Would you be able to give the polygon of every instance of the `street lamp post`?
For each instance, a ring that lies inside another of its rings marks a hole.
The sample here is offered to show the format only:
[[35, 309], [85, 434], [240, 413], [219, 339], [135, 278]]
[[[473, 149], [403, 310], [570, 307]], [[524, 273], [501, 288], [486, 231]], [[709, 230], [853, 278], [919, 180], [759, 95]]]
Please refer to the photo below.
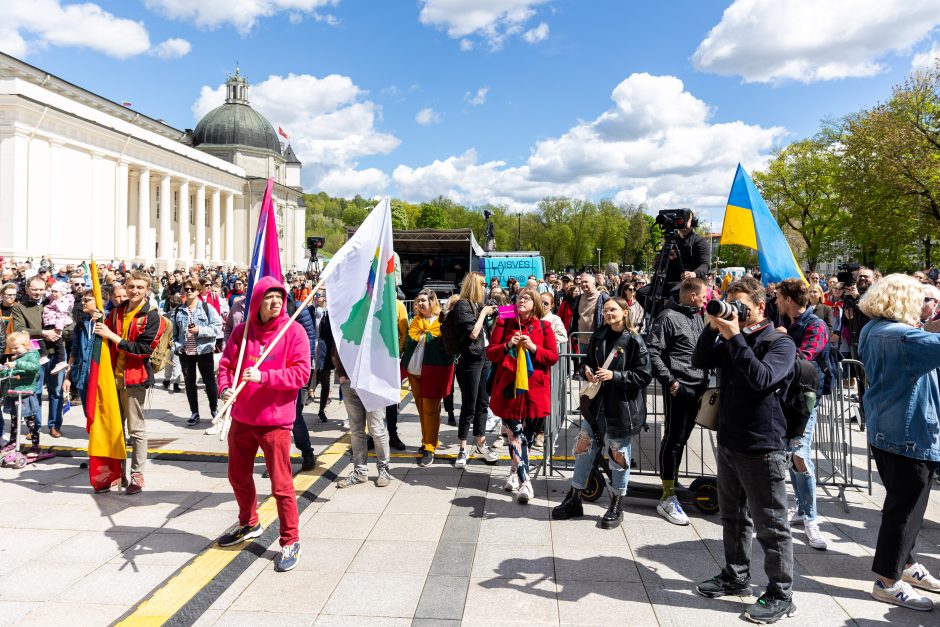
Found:
[[602, 249], [600, 248], [596, 248], [597, 254], [597, 272], [601, 272], [601, 253]]

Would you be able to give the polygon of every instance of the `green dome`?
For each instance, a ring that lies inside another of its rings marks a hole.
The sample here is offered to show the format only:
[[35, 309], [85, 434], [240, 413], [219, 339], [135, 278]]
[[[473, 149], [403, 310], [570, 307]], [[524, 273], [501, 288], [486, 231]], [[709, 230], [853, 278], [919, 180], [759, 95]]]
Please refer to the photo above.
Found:
[[281, 155], [280, 141], [274, 128], [265, 118], [245, 103], [235, 102], [227, 102], [211, 111], [199, 121], [192, 135], [192, 144], [195, 148], [201, 145], [224, 146], [242, 146], [268, 150]]

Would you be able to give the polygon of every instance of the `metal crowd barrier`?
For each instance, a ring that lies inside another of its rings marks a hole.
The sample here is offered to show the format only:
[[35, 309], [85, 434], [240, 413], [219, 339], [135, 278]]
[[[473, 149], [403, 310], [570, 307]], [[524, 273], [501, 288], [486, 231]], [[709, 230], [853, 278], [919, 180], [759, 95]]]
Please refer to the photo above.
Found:
[[[866, 385], [864, 365], [858, 360], [846, 359], [840, 362], [841, 376], [833, 378], [831, 393], [819, 399], [813, 447], [817, 481], [817, 487], [829, 487], [836, 488], [844, 510], [850, 511], [844, 494], [847, 488], [862, 489], [866, 487], [870, 495], [872, 490], [871, 473], [871, 463], [866, 439], [862, 435], [860, 444], [855, 438], [852, 423], [857, 422], [860, 432], [864, 431], [865, 420], [861, 403]], [[854, 455], [865, 455], [867, 462], [867, 478], [860, 478], [853, 460]]]

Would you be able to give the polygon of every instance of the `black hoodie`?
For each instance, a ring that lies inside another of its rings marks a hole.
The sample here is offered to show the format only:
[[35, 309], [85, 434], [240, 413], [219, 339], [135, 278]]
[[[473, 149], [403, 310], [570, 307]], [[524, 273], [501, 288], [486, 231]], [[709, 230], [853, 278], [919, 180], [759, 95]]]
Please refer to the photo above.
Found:
[[692, 365], [692, 356], [696, 343], [704, 328], [704, 321], [699, 309], [683, 305], [670, 298], [665, 308], [654, 320], [647, 341], [653, 375], [667, 391], [673, 381], [678, 381], [690, 396], [696, 388], [700, 391], [706, 385], [708, 378], [707, 371]]

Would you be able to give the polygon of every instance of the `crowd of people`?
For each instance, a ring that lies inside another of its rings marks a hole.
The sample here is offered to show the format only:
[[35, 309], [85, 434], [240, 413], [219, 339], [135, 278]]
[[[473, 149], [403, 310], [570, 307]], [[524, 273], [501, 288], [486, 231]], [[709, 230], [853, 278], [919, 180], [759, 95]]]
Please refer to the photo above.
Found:
[[[940, 411], [940, 293], [937, 270], [885, 276], [864, 266], [829, 277], [817, 273], [764, 285], [756, 272], [722, 279], [679, 255], [671, 257], [661, 301], [653, 300], [649, 274], [584, 271], [500, 282], [473, 271], [464, 276], [459, 293], [442, 303], [434, 290], [422, 289], [409, 307], [398, 301], [401, 372], [413, 395], [421, 433], [416, 464], [423, 467], [436, 462], [443, 413], [457, 429], [456, 469], [475, 459], [495, 465], [504, 446], [510, 458], [505, 487], [522, 505], [534, 498], [528, 450], [554, 446], [544, 440], [544, 424], [552, 410], [553, 366], [561, 359], [572, 359], [583, 386], [570, 489], [550, 514], [555, 521], [584, 516], [581, 494], [599, 454], [608, 458], [611, 470], [610, 502], [599, 523], [607, 530], [621, 525], [629, 480], [632, 440], [646, 424], [646, 402], [655, 378], [664, 397], [665, 417], [658, 467], [663, 488], [656, 512], [672, 525], [690, 524], [675, 491], [678, 470], [706, 390], [717, 381], [719, 395], [716, 460], [725, 565], [718, 575], [694, 587], [704, 597], [751, 593], [751, 538], [755, 534], [763, 552], [768, 586], [744, 616], [763, 624], [794, 614], [792, 529], [802, 527], [808, 546], [821, 551], [829, 546], [818, 526], [813, 445], [818, 400], [833, 391], [843, 358], [865, 363], [865, 381], [859, 381], [870, 450], [887, 492], [874, 560], [873, 598], [921, 611], [934, 606], [920, 591], [940, 592], [940, 582], [912, 557], [940, 456], [936, 417]], [[46, 424], [50, 437], [61, 437], [62, 416], [85, 384], [92, 335], [103, 337], [112, 353], [125, 431], [132, 449], [128, 476], [120, 478], [128, 495], [143, 491], [147, 446], [145, 403], [158, 374], [149, 361], [164, 332], [172, 334], [172, 355], [162, 372], [164, 389], [187, 393], [190, 428], [203, 426], [196, 376], [202, 376], [211, 418], [243, 382], [229, 434], [229, 479], [239, 506], [239, 521], [219, 542], [230, 546], [261, 535], [252, 470], [257, 449], [263, 450], [281, 524], [281, 549], [275, 568], [290, 571], [301, 557], [289, 451], [292, 437], [307, 471], [316, 465], [303, 407], [316, 402], [321, 422], [337, 381], [351, 436], [353, 469], [336, 483], [343, 490], [368, 482], [368, 449], [375, 449], [378, 487], [390, 485], [390, 449], [407, 450], [398, 433], [398, 404], [381, 411], [366, 411], [332, 341], [327, 295], [318, 293], [292, 324], [289, 319], [316, 281], [312, 274], [259, 281], [245, 313], [247, 276], [236, 269], [198, 267], [173, 273], [112, 265], [99, 268], [108, 304], [97, 312], [84, 267], [41, 265], [37, 271], [7, 263], [3, 270], [0, 336], [12, 387], [35, 390], [25, 400], [30, 452], [37, 455], [42, 421], [41, 391], [48, 397]], [[817, 375], [799, 412], [786, 403], [803, 364]], [[285, 343], [259, 361], [271, 339], [290, 323]], [[237, 381], [234, 374], [244, 336], [245, 362]], [[453, 388], [461, 390], [459, 419], [453, 415]], [[487, 442], [494, 423], [500, 433]]]

